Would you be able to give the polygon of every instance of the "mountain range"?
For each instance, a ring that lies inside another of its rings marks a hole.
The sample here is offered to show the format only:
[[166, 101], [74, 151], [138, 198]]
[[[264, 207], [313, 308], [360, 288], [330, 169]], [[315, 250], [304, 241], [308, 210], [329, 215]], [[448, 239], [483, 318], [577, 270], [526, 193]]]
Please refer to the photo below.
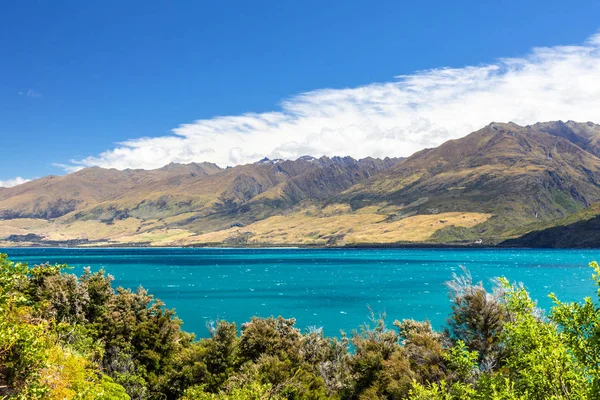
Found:
[[493, 123], [460, 139], [449, 141], [436, 148], [423, 150], [407, 158], [364, 159], [356, 160], [350, 157], [302, 157], [296, 160], [264, 160], [251, 164], [223, 168], [211, 163], [171, 164], [156, 170], [121, 170], [93, 167], [63, 176], [49, 176], [14, 187], [0, 189], [0, 245], [161, 246], [228, 245], [310, 245], [333, 246], [364, 245], [488, 245], [570, 247], [600, 245], [600, 151], [600, 124], [557, 121], [522, 126], [512, 123]]

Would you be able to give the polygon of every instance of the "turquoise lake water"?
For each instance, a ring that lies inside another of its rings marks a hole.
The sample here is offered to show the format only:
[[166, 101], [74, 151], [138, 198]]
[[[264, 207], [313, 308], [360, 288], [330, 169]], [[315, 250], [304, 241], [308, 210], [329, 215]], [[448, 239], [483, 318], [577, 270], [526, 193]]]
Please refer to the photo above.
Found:
[[16, 261], [24, 261], [34, 264], [45, 262], [71, 264], [79, 274], [85, 266], [91, 266], [94, 271], [103, 268], [115, 277], [115, 284], [130, 288], [143, 286], [177, 312], [184, 323], [183, 328], [200, 336], [207, 336], [206, 323], [212, 320], [221, 319], [243, 323], [253, 315], [295, 317], [299, 328], [314, 326], [323, 327], [327, 335], [337, 335], [340, 329], [350, 332], [368, 319], [369, 306], [376, 312], [386, 312], [390, 325], [395, 319], [412, 318], [422, 320], [428, 318], [437, 328], [442, 327], [450, 311], [450, 304], [444, 284], [463, 266], [469, 269], [474, 279], [491, 288], [490, 278], [501, 276], [524, 283], [543, 309], [552, 305], [547, 295], [554, 291], [562, 300], [580, 300], [595, 293], [588, 262], [600, 259], [600, 250], [428, 249], [0, 249]]

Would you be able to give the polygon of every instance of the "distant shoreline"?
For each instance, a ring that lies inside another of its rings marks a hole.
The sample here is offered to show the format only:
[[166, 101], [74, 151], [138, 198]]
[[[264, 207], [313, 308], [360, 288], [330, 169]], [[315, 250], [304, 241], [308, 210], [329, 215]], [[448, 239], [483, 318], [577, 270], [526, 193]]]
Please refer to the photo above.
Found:
[[281, 249], [320, 249], [324, 250], [331, 249], [442, 249], [475, 249], [479, 250], [492, 249], [517, 249], [521, 250], [530, 249], [587, 249], [591, 250], [596, 249], [600, 250], [600, 247], [562, 247], [540, 246], [522, 246], [511, 244], [454, 244], [432, 243], [405, 243], [355, 244], [340, 246], [332, 246], [297, 244], [284, 245], [262, 244], [237, 246], [229, 244], [225, 245], [217, 244], [174, 246], [153, 246], [149, 244], [127, 245], [112, 244], [100, 245], [82, 245], [56, 244], [8, 245], [5, 243], [0, 246], [0, 252], [4, 249], [272, 249], [276, 250]]

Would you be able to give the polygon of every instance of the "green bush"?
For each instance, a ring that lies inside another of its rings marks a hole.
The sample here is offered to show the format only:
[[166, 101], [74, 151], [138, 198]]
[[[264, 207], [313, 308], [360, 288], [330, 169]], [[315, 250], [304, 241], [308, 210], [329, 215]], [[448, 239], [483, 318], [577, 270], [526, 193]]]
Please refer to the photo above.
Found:
[[445, 332], [434, 332], [430, 323], [411, 320], [395, 321], [391, 329], [386, 326], [385, 315], [372, 315], [370, 322], [349, 335], [328, 339], [320, 329], [298, 330], [293, 318], [253, 318], [238, 330], [235, 324], [222, 321], [209, 325], [210, 337], [199, 340], [181, 330], [181, 322], [174, 313], [140, 287], [135, 291], [112, 287], [112, 278], [103, 271], [92, 272], [88, 269], [79, 277], [68, 273], [66, 266], [41, 264], [33, 267], [12, 261], [0, 254], [0, 399], [127, 399], [243, 400], [266, 399], [495, 399], [500, 400], [535, 399], [600, 399], [600, 267], [593, 262], [593, 277], [598, 287], [595, 301], [588, 297], [581, 303], [562, 303], [552, 294], [555, 304], [546, 318], [522, 285], [513, 284], [500, 277], [493, 292], [487, 292], [481, 284], [474, 284], [467, 272], [448, 283], [453, 304]]

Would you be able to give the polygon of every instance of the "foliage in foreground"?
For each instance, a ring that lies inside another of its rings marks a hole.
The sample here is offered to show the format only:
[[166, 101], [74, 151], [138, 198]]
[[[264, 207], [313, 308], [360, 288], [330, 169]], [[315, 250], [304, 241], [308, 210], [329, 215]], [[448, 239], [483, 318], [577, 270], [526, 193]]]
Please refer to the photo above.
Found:
[[0, 255], [0, 399], [174, 399], [197, 400], [312, 399], [596, 399], [600, 397], [600, 267], [593, 262], [593, 277], [598, 287], [597, 299], [586, 298], [582, 303], [563, 303], [552, 295], [555, 305], [547, 317], [542, 314], [523, 287], [500, 277], [492, 293], [473, 283], [467, 272], [449, 283], [452, 309], [445, 332], [435, 332], [429, 323], [411, 320], [395, 321], [392, 329], [386, 326], [384, 316], [372, 316], [372, 321], [351, 334], [333, 338], [325, 337], [320, 329], [297, 330], [294, 319], [274, 318], [254, 318], [239, 329], [233, 324], [220, 320], [209, 327], [210, 338], [198, 340], [180, 329], [181, 323], [171, 311], [141, 288], [134, 291], [111, 287], [112, 278], [101, 271], [93, 273], [88, 269], [79, 277], [66, 273], [63, 265], [30, 266], [10, 262], [5, 255]]

